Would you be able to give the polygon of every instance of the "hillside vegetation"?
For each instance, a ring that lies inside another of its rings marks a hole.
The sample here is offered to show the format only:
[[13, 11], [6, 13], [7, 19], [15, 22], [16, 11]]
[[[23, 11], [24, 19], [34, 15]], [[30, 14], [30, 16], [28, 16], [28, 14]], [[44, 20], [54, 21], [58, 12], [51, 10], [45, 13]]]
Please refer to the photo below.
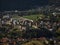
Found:
[[32, 41], [22, 44], [23, 45], [45, 45], [43, 43], [37, 40], [32, 40]]

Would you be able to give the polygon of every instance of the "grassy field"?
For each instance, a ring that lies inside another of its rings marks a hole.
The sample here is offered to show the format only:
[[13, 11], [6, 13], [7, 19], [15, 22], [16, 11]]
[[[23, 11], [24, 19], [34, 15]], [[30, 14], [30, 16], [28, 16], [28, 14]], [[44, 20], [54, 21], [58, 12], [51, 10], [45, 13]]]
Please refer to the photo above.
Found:
[[31, 15], [23, 16], [23, 18], [31, 19], [32, 20], [36, 20], [38, 16], [39, 17], [41, 18], [43, 15], [42, 14], [38, 14], [36, 15]]

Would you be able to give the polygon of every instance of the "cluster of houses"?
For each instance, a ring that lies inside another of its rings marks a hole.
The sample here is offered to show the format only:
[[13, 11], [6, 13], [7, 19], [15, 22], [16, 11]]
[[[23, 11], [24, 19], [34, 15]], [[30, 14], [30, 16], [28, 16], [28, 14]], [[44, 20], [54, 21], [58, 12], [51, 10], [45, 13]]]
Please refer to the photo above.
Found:
[[[27, 30], [33, 27], [34, 28], [43, 28], [41, 27], [46, 28], [51, 28], [52, 27], [53, 28], [54, 25], [58, 25], [59, 24], [60, 26], [60, 22], [58, 20], [58, 23], [55, 19], [59, 18], [60, 16], [55, 14], [54, 12], [52, 17], [45, 16], [42, 20], [41, 18], [39, 21], [39, 19], [36, 21], [28, 19], [21, 17], [15, 18], [11, 17], [13, 16], [7, 15], [2, 16], [2, 18], [0, 18], [0, 26], [5, 25], [10, 25], [14, 27], [16, 27], [20, 30]], [[53, 29], [50, 29], [50, 31], [51, 30]]]
[[7, 25], [11, 25], [11, 26], [19, 28], [21, 30], [25, 30], [30, 28], [31, 27], [32, 27], [33, 20], [31, 20], [21, 17], [17, 19], [18, 18], [12, 18], [12, 17], [8, 15], [4, 15], [0, 20], [0, 26], [1, 26], [5, 25], [3, 26]]

